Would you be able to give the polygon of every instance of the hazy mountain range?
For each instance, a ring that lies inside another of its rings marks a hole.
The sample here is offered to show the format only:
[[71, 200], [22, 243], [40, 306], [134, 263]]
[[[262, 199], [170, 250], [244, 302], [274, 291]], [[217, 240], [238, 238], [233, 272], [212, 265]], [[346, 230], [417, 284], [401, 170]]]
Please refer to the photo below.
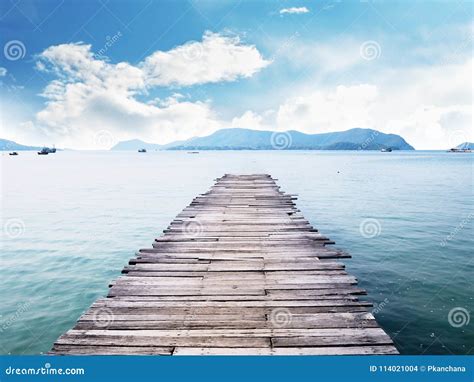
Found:
[[394, 150], [415, 150], [401, 136], [393, 134], [387, 134], [371, 129], [354, 128], [346, 131], [317, 134], [307, 134], [296, 131], [278, 132], [253, 130], [240, 128], [233, 128], [219, 130], [208, 136], [191, 138], [183, 141], [178, 141], [163, 145], [147, 143], [137, 139], [120, 142], [114, 146], [111, 150], [136, 150], [143, 148], [150, 150], [270, 150], [277, 149], [300, 150], [379, 150], [385, 148], [390, 148]]
[[[345, 131], [317, 134], [307, 134], [296, 131], [280, 132], [254, 130], [238, 128], [219, 130], [207, 136], [201, 137], [196, 137], [163, 145], [150, 143], [137, 139], [119, 142], [111, 150], [136, 150], [144, 148], [151, 151], [156, 150], [270, 150], [277, 149], [300, 150], [378, 150], [389, 147], [393, 150], [413, 150], [415, 149], [400, 136], [395, 134], [387, 134], [371, 129], [356, 128]], [[23, 145], [10, 140], [0, 139], [0, 151], [15, 151], [40, 150], [43, 147]], [[455, 147], [459, 149], [474, 150], [474, 142], [465, 142]]]
[[474, 150], [474, 143], [470, 142], [465, 142], [455, 147], [458, 149], [471, 150]]
[[0, 139], [0, 151], [16, 151], [37, 150], [41, 150], [42, 147], [30, 146], [19, 144], [13, 141], [4, 139]]

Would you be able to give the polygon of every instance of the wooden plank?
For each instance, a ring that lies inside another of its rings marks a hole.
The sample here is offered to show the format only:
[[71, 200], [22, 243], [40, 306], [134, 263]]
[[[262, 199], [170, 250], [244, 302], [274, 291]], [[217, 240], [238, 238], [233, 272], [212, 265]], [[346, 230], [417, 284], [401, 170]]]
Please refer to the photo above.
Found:
[[361, 355], [384, 354], [388, 355], [393, 354], [399, 354], [393, 346], [385, 346], [354, 346], [332, 347], [315, 347], [293, 348], [220, 348], [176, 347], [172, 355], [230, 355], [234, 356], [257, 355]]
[[238, 301], [155, 301], [123, 301], [123, 300], [107, 302], [106, 306], [111, 307], [126, 307], [149, 308], [202, 308], [251, 307], [261, 307], [265, 308], [272, 307], [324, 307], [329, 306], [333, 307], [340, 306], [356, 306], [369, 307], [373, 304], [369, 302], [359, 301], [351, 299], [347, 296], [342, 296], [338, 299], [318, 300], [314, 299], [308, 300], [272, 300]]
[[[193, 307], [181, 308], [159, 307], [151, 307], [124, 306], [120, 307], [115, 307], [111, 310], [114, 315], [120, 313], [124, 314], [133, 313], [138, 314], [149, 313], [158, 314], [181, 315], [189, 314], [192, 315], [233, 315], [237, 318], [243, 315], [265, 314], [270, 315], [275, 311], [275, 307]], [[287, 311], [291, 314], [311, 314], [320, 313], [343, 312], [368, 312], [369, 306], [360, 305], [350, 306], [346, 305], [336, 306], [330, 305], [328, 306], [307, 306], [285, 307], [285, 311]], [[92, 313], [97, 311], [94, 306], [89, 311]]]
[[55, 344], [51, 353], [58, 355], [172, 355], [174, 347], [139, 346], [108, 346], [74, 345], [63, 345]]
[[222, 329], [165, 329], [151, 330], [147, 329], [129, 330], [98, 329], [86, 330], [71, 329], [66, 334], [71, 337], [84, 336], [106, 337], [110, 336], [114, 337], [119, 336], [132, 338], [147, 337], [152, 337], [157, 339], [182, 337], [191, 338], [195, 337], [202, 338], [206, 337], [210, 338], [214, 337], [219, 338], [257, 338], [274, 337], [284, 339], [297, 338], [299, 341], [302, 337], [306, 341], [309, 337], [313, 342], [317, 338], [341, 337], [345, 338], [360, 337], [377, 339], [383, 337], [385, 341], [391, 341], [390, 339], [381, 328], [375, 327], [373, 328], [307, 328], [301, 329], [283, 328], [267, 328], [257, 329], [253, 328], [237, 329], [230, 328]]
[[105, 346], [149, 346], [152, 344], [156, 347], [195, 346], [198, 347], [270, 347], [270, 338], [246, 337], [166, 337], [143, 336], [124, 336], [119, 333], [116, 335], [88, 335], [84, 333], [73, 335], [66, 333], [56, 341], [56, 345], [82, 345]]
[[273, 351], [270, 347], [264, 348], [246, 348], [242, 347], [228, 348], [198, 347], [176, 347], [172, 355], [230, 355], [234, 356], [239, 355], [272, 355]]
[[385, 334], [374, 335], [368, 336], [364, 334], [359, 334], [335, 336], [311, 336], [307, 335], [296, 337], [272, 337], [272, 345], [274, 348], [283, 347], [299, 347], [332, 346], [351, 346], [372, 345], [376, 344], [379, 345], [393, 345], [392, 341], [388, 335], [384, 333]]

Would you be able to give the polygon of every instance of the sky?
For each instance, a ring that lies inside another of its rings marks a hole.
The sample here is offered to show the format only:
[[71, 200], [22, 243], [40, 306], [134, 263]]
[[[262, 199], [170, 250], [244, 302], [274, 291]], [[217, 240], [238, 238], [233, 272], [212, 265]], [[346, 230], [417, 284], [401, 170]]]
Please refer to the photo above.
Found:
[[466, 1], [289, 1], [189, 0], [185, 1], [121, 0], [5, 0], [0, 3], [0, 41], [2, 49], [0, 67], [0, 137], [31, 145], [49, 145], [77, 149], [107, 149], [122, 140], [139, 139], [152, 143], [164, 143], [209, 134], [219, 129], [235, 127], [279, 131], [296, 130], [308, 133], [320, 133], [362, 127], [400, 135], [417, 149], [445, 149], [467, 141], [474, 142], [472, 118], [473, 32], [473, 3]]

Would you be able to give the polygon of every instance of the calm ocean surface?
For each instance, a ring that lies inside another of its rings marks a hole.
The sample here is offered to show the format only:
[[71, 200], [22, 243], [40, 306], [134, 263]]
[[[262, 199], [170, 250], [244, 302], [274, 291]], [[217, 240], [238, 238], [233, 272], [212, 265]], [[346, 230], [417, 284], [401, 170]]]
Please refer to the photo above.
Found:
[[109, 281], [117, 277], [137, 249], [151, 246], [153, 240], [197, 194], [207, 191], [215, 178], [227, 173], [270, 173], [286, 192], [299, 194], [297, 205], [313, 225], [336, 242], [336, 246], [350, 252], [353, 258], [344, 261], [349, 272], [359, 278], [360, 285], [368, 290], [368, 299], [378, 304], [375, 314], [382, 327], [391, 335], [400, 351], [406, 354], [465, 354], [474, 352], [474, 316], [467, 325], [464, 310], [473, 315], [474, 244], [473, 169], [474, 154], [451, 154], [443, 152], [309, 152], [301, 151], [247, 152], [202, 152], [198, 155], [190, 155], [185, 152], [77, 152], [67, 151], [45, 156], [22, 152], [16, 158], [1, 153], [2, 248], [1, 255], [0, 353], [33, 354], [48, 351], [57, 337], [71, 327], [94, 300], [107, 294]]

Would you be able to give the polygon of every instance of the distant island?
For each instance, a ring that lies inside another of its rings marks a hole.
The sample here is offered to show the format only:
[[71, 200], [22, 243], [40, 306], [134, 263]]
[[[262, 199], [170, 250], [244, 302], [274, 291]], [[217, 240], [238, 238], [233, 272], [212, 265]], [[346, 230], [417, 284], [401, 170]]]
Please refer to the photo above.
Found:
[[[145, 149], [149, 151], [160, 150], [278, 150], [284, 149], [289, 150], [383, 150], [387, 149], [396, 150], [413, 150], [415, 149], [400, 136], [395, 134], [388, 134], [372, 129], [354, 128], [346, 131], [315, 134], [307, 134], [293, 130], [284, 132], [254, 130], [241, 128], [220, 129], [209, 136], [199, 137], [194, 137], [187, 140], [177, 141], [162, 145], [150, 143], [137, 139], [119, 142], [110, 149], [116, 151], [136, 151], [140, 149]], [[0, 151], [12, 151], [41, 150], [43, 147], [23, 145], [10, 140], [0, 139]], [[467, 142], [456, 147], [460, 149], [472, 149], [474, 144]]]
[[456, 145], [456, 149], [463, 150], [474, 150], [474, 143], [470, 142], [465, 142], [461, 144], [457, 146]]
[[22, 145], [10, 140], [2, 139], [0, 139], [0, 151], [20, 151], [35, 150], [39, 150], [43, 149], [41, 147], [31, 146]]
[[149, 151], [156, 150], [161, 150], [163, 149], [165, 145], [154, 144], [152, 143], [148, 143], [138, 139], [134, 139], [132, 140], [122, 141], [113, 146], [110, 150], [121, 151], [132, 151], [130, 150], [136, 151], [140, 149], [145, 149]]
[[220, 129], [209, 136], [191, 138], [183, 141], [178, 141], [163, 145], [148, 143], [137, 139], [119, 142], [110, 150], [137, 150], [143, 148], [149, 150], [277, 150], [281, 149], [292, 150], [379, 150], [383, 149], [402, 150], [414, 150], [414, 148], [398, 135], [392, 134], [386, 134], [373, 129], [354, 128], [346, 131], [316, 134], [307, 134], [293, 130], [285, 132], [263, 131], [239, 128]]

